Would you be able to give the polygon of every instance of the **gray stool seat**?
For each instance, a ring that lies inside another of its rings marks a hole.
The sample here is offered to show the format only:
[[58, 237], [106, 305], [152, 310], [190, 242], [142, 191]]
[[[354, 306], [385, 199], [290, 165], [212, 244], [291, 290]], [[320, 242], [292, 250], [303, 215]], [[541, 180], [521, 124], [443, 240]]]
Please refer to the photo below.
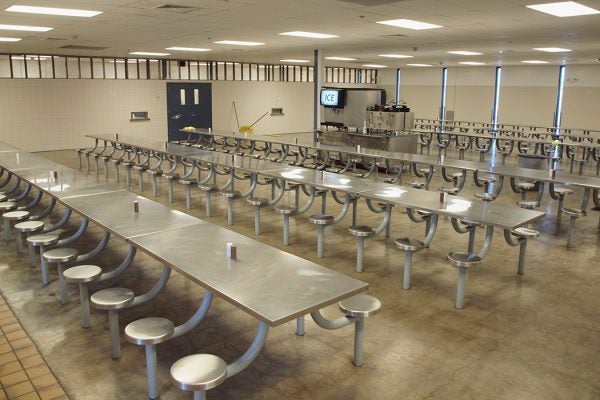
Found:
[[0, 193], [0, 202], [5, 202], [8, 198], [8, 196], [2, 193], [1, 195]]
[[582, 209], [568, 208], [562, 208], [560, 211], [570, 216], [570, 218], [568, 231], [567, 244], [566, 244], [568, 248], [572, 247], [573, 241], [573, 236], [575, 227], [575, 223], [578, 218], [587, 215], [586, 211]]
[[18, 208], [18, 206], [16, 202], [10, 201], [5, 201], [0, 203], [0, 212], [6, 212], [14, 210]]
[[440, 187], [439, 189], [438, 187], [438, 191], [452, 195], [454, 195], [458, 194], [459, 190], [458, 188], [452, 187], [448, 188], [444, 187]]
[[573, 194], [573, 190], [565, 187], [561, 187], [557, 188], [553, 188], [554, 192], [560, 196], [570, 195]]
[[460, 178], [464, 175], [463, 174], [462, 172], [455, 172], [450, 174], [450, 177], [455, 178]]
[[216, 387], [225, 381], [227, 377], [227, 365], [224, 360], [216, 356], [208, 354], [195, 354], [182, 358], [173, 364], [170, 371], [171, 379], [180, 389], [194, 391], [199, 391], [203, 392], [209, 389]]
[[477, 254], [468, 252], [452, 252], [448, 254], [448, 258], [452, 266], [456, 267], [458, 270], [458, 278], [455, 308], [460, 309], [464, 308], [464, 296], [467, 271], [469, 269], [479, 265], [482, 260]]
[[562, 208], [562, 212], [572, 217], [573, 217], [577, 218], [582, 216], [586, 216], [586, 211], [581, 209], [567, 208]]
[[514, 185], [519, 189], [524, 190], [532, 190], [536, 187], [535, 183], [527, 182], [518, 182]]
[[478, 177], [478, 179], [479, 181], [484, 183], [485, 184], [495, 183], [497, 181], [495, 177], [491, 176], [485, 176], [481, 177]]
[[98, 291], [91, 296], [91, 301], [95, 308], [105, 310], [116, 310], [124, 308], [128, 306], [133, 302], [134, 297], [134, 293], [131, 289], [115, 287], [117, 288], [109, 288]]
[[334, 220], [334, 217], [330, 215], [318, 214], [317, 215], [313, 215], [309, 217], [309, 221], [314, 224], [317, 225], [329, 225], [333, 224]]
[[277, 205], [276, 207], [275, 205], [275, 210], [279, 213], [283, 215], [296, 215], [298, 211], [298, 207], [291, 205]]
[[197, 187], [201, 190], [205, 192], [215, 192], [219, 191], [219, 189], [217, 185], [213, 184], [201, 184]]
[[193, 178], [188, 178], [184, 179], [179, 179], [179, 183], [183, 185], [192, 185], [197, 183], [197, 179]]
[[8, 221], [17, 222], [26, 220], [30, 216], [30, 212], [28, 211], [10, 211], [3, 214], [1, 218], [8, 220]]
[[525, 238], [532, 238], [540, 236], [540, 232], [536, 230], [524, 227], [518, 227], [520, 228], [513, 229], [511, 232], [512, 235]]
[[338, 173], [342, 170], [339, 168], [326, 168], [325, 171], [331, 173]]
[[531, 209], [531, 210], [536, 208], [540, 206], [539, 202], [535, 201], [525, 201], [521, 200], [523, 201], [519, 201], [516, 203], [520, 206], [519, 207], [527, 209]]
[[348, 228], [348, 229], [351, 234], [358, 237], [369, 237], [373, 235], [374, 235], [375, 231], [372, 227], [363, 225], [353, 225]]
[[399, 238], [394, 241], [396, 247], [404, 251], [415, 252], [421, 250], [425, 248], [425, 244], [421, 241], [417, 239], [409, 238]]
[[474, 194], [475, 197], [485, 201], [491, 201], [495, 200], [497, 196], [491, 193], [478, 193]]
[[220, 194], [222, 196], [229, 199], [236, 199], [241, 197], [241, 192], [236, 190], [227, 190], [225, 191], [221, 191]]
[[111, 158], [110, 161], [111, 162], [115, 164], [119, 164], [123, 161], [121, 159], [117, 158]]
[[169, 180], [172, 180], [179, 179], [180, 175], [177, 173], [167, 173], [163, 174], [163, 177]]
[[158, 344], [166, 341], [174, 334], [174, 323], [168, 319], [157, 317], [150, 317], [137, 320], [130, 323], [125, 327], [125, 338], [131, 343], [139, 345]]
[[97, 279], [101, 276], [102, 272], [101, 268], [95, 265], [79, 265], [81, 266], [76, 266], [66, 269], [63, 273], [65, 280], [69, 283], [88, 283], [93, 281]]
[[37, 246], [43, 245], [45, 246], [55, 244], [59, 241], [59, 235], [53, 234], [36, 234], [38, 235], [33, 235], [27, 238], [27, 242], [31, 243], [32, 245]]
[[63, 263], [73, 261], [78, 257], [78, 250], [74, 248], [58, 248], [46, 251], [43, 256], [49, 262], [59, 262]]
[[26, 233], [37, 232], [43, 229], [45, 225], [43, 221], [39, 221], [35, 220], [37, 221], [29, 221], [19, 222], [19, 223], [15, 225], [15, 229], [23, 233]]
[[423, 189], [425, 187], [425, 183], [424, 182], [420, 182], [412, 181], [413, 182], [409, 182], [409, 186], [410, 186], [417, 189]]
[[154, 175], [159, 176], [163, 174], [163, 171], [160, 169], [148, 169], [146, 172], [150, 175]]
[[149, 167], [145, 165], [134, 165], [133, 168], [134, 170], [139, 171], [145, 171], [149, 169]]
[[429, 169], [431, 168], [419, 168], [418, 171], [423, 174], [429, 174], [430, 172], [434, 172], [435, 170], [435, 168], [431, 170]]
[[266, 205], [267, 203], [268, 205], [268, 199], [260, 197], [251, 197], [246, 199], [246, 201], [251, 205], [261, 207]]
[[359, 318], [365, 318], [377, 314], [380, 310], [383, 304], [378, 299], [369, 295], [364, 294], [360, 295], [357, 295], [339, 302], [339, 309], [348, 316]]
[[431, 217], [432, 213], [429, 211], [419, 209], [415, 211], [422, 217], [426, 218]]

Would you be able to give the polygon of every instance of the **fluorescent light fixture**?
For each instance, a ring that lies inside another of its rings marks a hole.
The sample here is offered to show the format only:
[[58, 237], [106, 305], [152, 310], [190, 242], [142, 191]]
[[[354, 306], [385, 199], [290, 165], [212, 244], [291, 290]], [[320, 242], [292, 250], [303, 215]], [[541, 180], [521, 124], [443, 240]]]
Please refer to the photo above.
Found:
[[485, 63], [483, 62], [467, 61], [463, 61], [465, 62], [459, 62], [459, 64], [468, 65], [478, 66], [479, 65], [485, 65]]
[[405, 19], [396, 19], [394, 20], [379, 21], [376, 23], [387, 25], [404, 28], [416, 30], [424, 30], [429, 29], [442, 28], [443, 26], [422, 22], [413, 20]]
[[11, 56], [12, 61], [13, 60], [22, 60], [37, 61], [38, 59], [42, 61], [47, 60], [51, 57], [47, 56], [28, 55], [24, 56], [14, 56], [15, 55]]
[[96, 11], [76, 9], [57, 8], [29, 6], [14, 5], [9, 7], [4, 11], [38, 14], [53, 15], [62, 16], [85, 17], [92, 17], [98, 15], [102, 13], [101, 11]]
[[339, 36], [335, 35], [320, 33], [309, 32], [301, 31], [290, 31], [292, 32], [287, 32], [279, 33], [279, 35], [290, 36], [309, 38], [320, 39], [324, 39], [340, 37]]
[[371, 68], [387, 68], [387, 66], [386, 65], [374, 64], [364, 64], [361, 66]]
[[407, 64], [407, 66], [420, 67], [430, 67], [433, 65], [429, 64], [422, 64], [417, 63], [413, 64]]
[[600, 13], [598, 10], [586, 6], [573, 1], [568, 1], [564, 2], [548, 3], [543, 4], [527, 5], [526, 7], [531, 9], [559, 17], [566, 17], [586, 15], [596, 14]]
[[154, 52], [136, 51], [138, 52], [131, 52], [128, 54], [134, 55], [153, 56], [166, 56], [170, 55], [170, 53]]
[[309, 63], [310, 61], [311, 60], [295, 59], [282, 59], [278, 61], [282, 62], [299, 63]]
[[537, 60], [523, 60], [522, 63], [533, 64], [545, 64], [549, 63], [547, 61]]
[[170, 47], [165, 50], [178, 51], [198, 52], [202, 52], [211, 51], [211, 49], [204, 48], [184, 47]]
[[346, 57], [341, 57], [334, 56], [330, 57], [325, 57], [325, 59], [329, 60], [346, 61], [354, 61], [358, 60], [356, 58]]
[[550, 47], [546, 48], [533, 48], [533, 50], [540, 51], [555, 53], [558, 52], [570, 52], [573, 50], [562, 48], [553, 47]]
[[12, 30], [21, 31], [42, 32], [46, 32], [51, 30], [55, 28], [50, 27], [32, 26], [14, 25], [0, 24], [0, 30]]
[[16, 42], [22, 40], [21, 38], [4, 37], [0, 37], [0, 42]]
[[409, 55], [395, 54], [380, 54], [379, 57], [396, 58], [401, 59], [408, 58], [412, 58], [414, 57]]
[[460, 51], [448, 51], [449, 54], [463, 55], [468, 56], [477, 55], [481, 55], [484, 53], [469, 51], [458, 50]]
[[249, 46], [258, 46], [263, 45], [266, 43], [258, 42], [245, 41], [229, 40], [225, 40], [221, 41], [217, 41], [213, 43], [220, 44], [230, 45]]

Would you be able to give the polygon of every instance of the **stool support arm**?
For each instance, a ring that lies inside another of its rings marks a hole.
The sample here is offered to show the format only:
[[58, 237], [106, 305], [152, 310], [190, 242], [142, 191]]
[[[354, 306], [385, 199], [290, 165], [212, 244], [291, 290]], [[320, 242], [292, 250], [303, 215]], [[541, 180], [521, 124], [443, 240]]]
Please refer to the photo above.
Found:
[[343, 316], [339, 318], [334, 320], [330, 320], [326, 318], [318, 310], [310, 313], [311, 317], [316, 324], [320, 327], [324, 329], [333, 330], [339, 329], [349, 325], [354, 322], [355, 319], [347, 316]]
[[119, 275], [129, 267], [133, 261], [135, 257], [137, 250], [138, 249], [130, 245], [127, 256], [119, 266], [113, 270], [109, 272], [103, 273], [101, 275], [96, 282], [106, 281], [115, 277]]
[[462, 234], [469, 232], [475, 229], [475, 225], [467, 226], [461, 226], [459, 223], [457, 218], [452, 217], [451, 219], [451, 223], [453, 228], [457, 233]]
[[18, 208], [18, 210], [22, 211], [26, 211], [30, 210], [38, 205], [43, 195], [43, 191], [40, 190], [35, 196], [29, 204], [28, 202], [28, 204]]
[[392, 208], [390, 204], [386, 203], [384, 210], [384, 217], [381, 223], [375, 229], [375, 235], [378, 235], [385, 230], [389, 223], [391, 218], [391, 214]]
[[21, 201], [26, 198], [29, 194], [31, 190], [32, 186], [31, 184], [27, 183], [21, 194], [14, 198], [13, 201], [17, 202]]
[[13, 175], [12, 174], [3, 168], [2, 171], [2, 175], [3, 175], [5, 171], [7, 172], [6, 176], [0, 183], [0, 188], [2, 188], [6, 186], [10, 181]]
[[429, 229], [425, 238], [423, 241], [426, 247], [429, 247], [433, 239], [436, 232], [439, 217], [436, 213], [431, 216], [431, 220], [430, 224]]
[[264, 345], [267, 335], [269, 327], [264, 322], [260, 322], [258, 331], [252, 343], [245, 353], [238, 359], [232, 363], [227, 365], [227, 377], [228, 379], [234, 376], [249, 366], [254, 360], [258, 355]]
[[315, 193], [316, 191], [314, 187], [311, 187], [310, 189], [310, 193], [306, 203], [303, 207], [298, 209], [298, 213], [301, 214], [302, 214], [309, 210], [313, 203], [315, 199]]
[[[68, 221], [69, 220], [72, 213], [72, 209], [66, 209], [65, 213], [63, 216], [56, 224], [45, 227], [42, 232], [47, 233], [52, 232], [63, 227]], [[55, 199], [51, 199], [54, 200], [55, 202]]]
[[88, 218], [84, 218], [80, 225], [79, 229], [71, 236], [58, 242], [57, 246], [60, 247], [67, 245], [79, 239], [85, 232], [88, 226], [89, 222]]
[[493, 233], [494, 227], [490, 225], [489, 224], [486, 228], [486, 235], [481, 249], [478, 255], [481, 259], [485, 258], [490, 248], [493, 236]]
[[416, 223], [420, 223], [425, 221], [425, 219], [415, 214], [414, 210], [411, 208], [406, 208], [407, 215], [411, 221]]
[[51, 214], [55, 207], [56, 203], [56, 199], [54, 198], [50, 198], [50, 201], [48, 205], [40, 214], [31, 216], [30, 220], [40, 220], [45, 218]]
[[367, 206], [371, 212], [376, 213], [381, 213], [385, 211], [385, 207], [378, 208], [374, 206], [373, 207], [372, 200], [368, 198], [365, 199]]
[[81, 263], [93, 258], [94, 257], [100, 253], [107, 245], [110, 239], [110, 232], [106, 231], [105, 231], [102, 239], [96, 247], [91, 251], [85, 254], [81, 254], [77, 257], [76, 261], [77, 263]]
[[346, 215], [349, 209], [349, 207], [351, 203], [349, 194], [346, 194], [344, 200], [344, 201], [342, 209], [338, 215], [334, 217], [333, 224], [336, 224], [340, 222]]
[[520, 244], [522, 244], [520, 243], [526, 239], [523, 238], [516, 238], [512, 235], [510, 230], [506, 229], [502, 232], [504, 232], [504, 237], [507, 243], [512, 246], [516, 246]]
[[160, 278], [158, 282], [147, 292], [134, 298], [133, 301], [129, 307], [132, 307], [143, 304], [153, 299], [163, 290], [167, 283], [171, 273], [171, 269], [164, 265], [163, 266], [163, 270]]
[[[272, 206], [278, 203], [282, 198], [285, 192], [285, 181], [284, 184], [280, 185], [278, 184], [277, 186], [279, 187], [280, 191], [277, 195], [268, 202], [268, 206]], [[278, 180], [274, 181], [277, 182], [277, 181]]]
[[16, 180], [11, 187], [10, 186], [6, 192], [5, 190], [5, 194], [10, 194], [16, 191], [19, 186], [21, 182], [21, 179], [18, 177], [16, 177]]
[[255, 190], [257, 185], [257, 174], [252, 174], [250, 178], [251, 182], [249, 187], [247, 191], [241, 193], [241, 197], [244, 198], [246, 198], [252, 195], [252, 194]]
[[192, 316], [192, 317], [182, 324], [174, 328], [174, 332], [170, 339], [183, 335], [187, 333], [196, 326], [203, 320], [207, 313], [212, 303], [213, 298], [213, 294], [210, 290], [205, 290], [201, 305], [198, 309]]

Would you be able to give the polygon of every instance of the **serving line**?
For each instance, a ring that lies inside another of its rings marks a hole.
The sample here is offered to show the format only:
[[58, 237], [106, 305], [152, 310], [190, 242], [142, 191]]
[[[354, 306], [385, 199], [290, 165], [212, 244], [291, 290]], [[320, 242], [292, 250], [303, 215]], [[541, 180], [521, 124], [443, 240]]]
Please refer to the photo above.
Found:
[[[235, 362], [227, 366], [227, 377], [232, 377], [247, 367], [259, 353], [265, 341], [268, 329], [296, 319], [298, 334], [303, 334], [304, 315], [310, 314], [317, 324], [327, 329], [337, 329], [354, 323], [356, 328], [354, 364], [362, 364], [362, 340], [365, 315], [358, 316], [351, 310], [339, 320], [330, 321], [321, 316], [319, 310], [332, 304], [343, 301], [368, 290], [368, 284], [346, 276], [240, 235], [122, 190], [90, 194], [87, 176], [76, 172], [68, 173], [68, 168], [59, 168], [57, 164], [38, 162], [41, 166], [21, 169], [33, 185], [47, 185], [48, 167], [54, 168], [50, 174], [55, 181], [55, 190], [43, 189], [66, 206], [110, 232], [128, 241], [131, 247], [140, 249], [164, 263], [164, 269], [174, 269], [206, 288], [205, 299], [199, 311], [205, 314], [214, 294], [226, 300], [259, 320], [259, 328], [255, 339], [247, 352]], [[155, 362], [148, 364], [149, 398], [158, 398]], [[186, 333], [201, 320], [197, 314], [187, 323], [175, 328], [170, 336], [162, 341]], [[146, 301], [158, 294], [168, 278], [168, 273], [163, 272], [160, 288], [156, 286], [147, 295], [135, 298]], [[234, 242], [238, 247], [237, 257], [228, 258], [224, 251], [227, 242]], [[82, 194], [75, 189], [83, 183], [86, 193]], [[199, 251], [203, 257], [203, 263], [198, 263]], [[363, 297], [370, 302], [377, 301], [369, 296]], [[59, 189], [68, 186], [68, 193]], [[5, 167], [3, 161], [0, 155], [0, 166]], [[137, 202], [137, 213], [132, 205]], [[31, 161], [40, 161], [33, 155]], [[102, 191], [107, 184], [100, 184]], [[134, 300], [130, 305], [140, 304]], [[53, 171], [59, 172], [55, 178]]]

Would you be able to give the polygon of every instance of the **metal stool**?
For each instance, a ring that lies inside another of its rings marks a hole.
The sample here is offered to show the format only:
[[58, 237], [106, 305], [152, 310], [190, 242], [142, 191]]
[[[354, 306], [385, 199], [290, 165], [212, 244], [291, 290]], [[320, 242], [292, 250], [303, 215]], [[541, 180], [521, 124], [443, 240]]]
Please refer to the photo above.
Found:
[[155, 197], [158, 195], [158, 184], [157, 177], [162, 175], [163, 171], [160, 169], [147, 169], [147, 173], [151, 176], [152, 192]]
[[225, 381], [227, 377], [227, 365], [224, 360], [216, 356], [208, 354], [195, 354], [180, 359], [174, 363], [170, 370], [171, 378], [175, 385], [181, 389], [194, 392], [194, 400], [206, 400], [206, 390], [216, 387]]
[[186, 209], [190, 209], [191, 207], [191, 189], [192, 185], [196, 185], [198, 181], [194, 178], [183, 178], [178, 180], [178, 182], [184, 186], [185, 193], [186, 199]]
[[136, 320], [128, 324], [125, 328], [125, 336], [126, 340], [133, 344], [145, 346], [147, 373], [147, 386], [149, 399], [156, 399], [159, 397], [158, 388], [157, 365], [157, 358], [156, 345], [166, 341], [173, 335], [175, 327], [173, 322], [165, 318], [153, 317]]
[[39, 221], [26, 221], [17, 223], [14, 227], [16, 232], [17, 253], [21, 253], [23, 250], [23, 237], [27, 238], [29, 236], [34, 233], [41, 232], [45, 225], [43, 221]]
[[572, 247], [572, 242], [576, 219], [580, 217], [586, 215], [586, 211], [581, 209], [563, 208], [562, 212], [570, 216], [570, 220], [569, 224], [567, 241], [566, 245], [568, 249]]
[[362, 294], [339, 302], [339, 309], [349, 317], [355, 319], [355, 332], [354, 355], [353, 364], [356, 366], [361, 366], [362, 364], [363, 340], [364, 336], [364, 327], [365, 319], [376, 314], [380, 311], [382, 304], [379, 300], [372, 296]]
[[211, 194], [215, 192], [218, 192], [219, 190], [218, 186], [215, 184], [200, 184], [202, 185], [198, 185], [199, 189], [204, 192], [205, 200], [205, 213], [207, 217], [211, 217], [212, 215], [211, 198]]
[[411, 271], [412, 263], [412, 257], [413, 253], [421, 250], [425, 248], [425, 244], [420, 240], [404, 237], [406, 238], [400, 238], [395, 240], [396, 247], [405, 252], [404, 270], [403, 289], [408, 291], [410, 288]]
[[254, 206], [255, 214], [255, 235], [259, 235], [260, 233], [260, 209], [265, 206], [268, 205], [268, 199], [264, 198], [261, 198], [251, 197], [246, 199], [246, 200], [250, 205]]
[[111, 159], [111, 156], [107, 155], [100, 155], [99, 158], [103, 160], [104, 171], [105, 179], [108, 180], [108, 163]]
[[102, 269], [95, 265], [82, 265], [69, 268], [64, 271], [63, 275], [67, 283], [79, 284], [81, 310], [82, 324], [82, 328], [89, 328], [90, 324], [89, 290], [88, 285], [90, 282], [94, 281], [100, 277], [102, 273]]
[[31, 255], [35, 253], [35, 247], [39, 247], [40, 257], [41, 279], [43, 285], [47, 285], [49, 281], [49, 277], [48, 268], [46, 261], [43, 256], [46, 251], [46, 247], [56, 244], [59, 240], [59, 236], [55, 234], [36, 234], [38, 235], [33, 235], [27, 238], [28, 245], [30, 257], [30, 265], [35, 268], [35, 262], [31, 256]]
[[172, 204], [173, 200], [173, 182], [174, 180], [178, 180], [180, 177], [180, 175], [176, 173], [166, 173], [162, 175], [164, 176], [163, 177], [167, 179], [168, 191], [168, 198], [169, 204]]
[[130, 306], [134, 299], [134, 293], [132, 290], [125, 288], [107, 288], [99, 291], [93, 294], [90, 299], [92, 304], [96, 309], [107, 310], [108, 315], [111, 339], [111, 354], [113, 359], [117, 359], [121, 356], [120, 333], [119, 325], [118, 310]]
[[566, 195], [570, 195], [573, 194], [573, 190], [563, 187], [559, 187], [561, 188], [556, 188], [553, 190], [554, 192], [558, 197], [559, 202], [558, 205], [557, 217], [556, 222], [560, 222], [563, 209], [564, 201]]
[[460, 309], [464, 308], [464, 295], [467, 273], [468, 269], [479, 265], [482, 260], [476, 253], [452, 252], [447, 255], [452, 265], [458, 268], [458, 278], [455, 308]]
[[43, 253], [43, 257], [47, 264], [56, 263], [58, 270], [58, 275], [60, 294], [60, 300], [61, 304], [67, 304], [67, 285], [64, 276], [63, 272], [64, 264], [73, 261], [77, 259], [79, 253], [77, 249], [73, 248], [57, 248], [55, 249], [49, 250]]
[[275, 205], [275, 211], [283, 215], [283, 245], [287, 246], [289, 243], [289, 217], [297, 214], [298, 210], [296, 206], [290, 205]]
[[316, 214], [318, 215], [313, 215], [309, 217], [309, 221], [317, 226], [317, 255], [319, 258], [323, 258], [324, 236], [324, 230], [325, 226], [334, 224], [334, 217], [330, 215]]
[[221, 196], [225, 197], [227, 202], [227, 219], [228, 225], [233, 225], [233, 200], [238, 199], [241, 197], [241, 192], [236, 190], [229, 190], [225, 191], [220, 191]]
[[134, 164], [132, 161], [123, 161], [122, 160], [121, 165], [125, 167], [125, 168], [126, 188], [129, 189], [131, 184], [131, 170]]
[[408, 183], [410, 187], [417, 189], [421, 189], [425, 188], [425, 183], [423, 182], [412, 181]]
[[119, 166], [121, 163], [122, 162], [121, 159], [117, 158], [111, 158], [110, 161], [111, 162], [113, 163], [115, 170], [115, 184], [118, 186], [120, 183], [120, 179]]
[[534, 238], [539, 236], [540, 232], [536, 230], [524, 227], [520, 227], [511, 231], [511, 234], [519, 239], [520, 244], [519, 257], [518, 270], [518, 274], [524, 274], [525, 266], [525, 257], [526, 253], [527, 241], [530, 238]]
[[2, 193], [0, 195], [0, 202], [6, 202], [8, 200], [8, 196], [6, 194]]
[[[28, 219], [30, 215], [30, 211], [21, 211], [17, 210], [15, 211], [10, 211], [2, 213], [3, 226], [4, 224], [5, 241], [9, 241], [12, 240], [12, 233], [13, 224], [24, 221]], [[18, 241], [17, 244], [18, 247]]]
[[484, 201], [492, 201], [496, 199], [498, 197], [495, 195], [496, 194], [484, 192], [486, 193], [475, 193], [474, 196], [475, 197], [480, 199]]
[[535, 183], [523, 181], [524, 182], [519, 182], [515, 183], [515, 186], [521, 194], [521, 200], [524, 201], [526, 200], [526, 195], [528, 191], [534, 191], [537, 185]]
[[135, 165], [134, 164], [133, 169], [138, 172], [138, 188], [139, 192], [143, 192], [143, 176], [144, 172], [148, 170], [148, 166], [144, 165]]
[[365, 239], [374, 235], [375, 231], [372, 227], [363, 225], [351, 225], [348, 229], [353, 236], [357, 237], [357, 259], [356, 272], [363, 272], [364, 254], [364, 243]]

